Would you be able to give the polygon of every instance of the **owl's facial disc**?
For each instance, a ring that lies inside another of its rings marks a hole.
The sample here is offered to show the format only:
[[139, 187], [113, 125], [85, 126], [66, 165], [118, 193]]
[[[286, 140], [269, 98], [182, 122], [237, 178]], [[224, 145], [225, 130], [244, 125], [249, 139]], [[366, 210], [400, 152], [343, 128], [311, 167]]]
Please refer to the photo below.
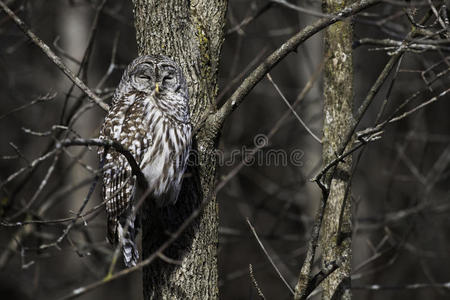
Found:
[[155, 86], [155, 75], [154, 68], [153, 64], [149, 64], [145, 63], [138, 66], [130, 73], [131, 81], [133, 86], [136, 90], [148, 93], [151, 93]]

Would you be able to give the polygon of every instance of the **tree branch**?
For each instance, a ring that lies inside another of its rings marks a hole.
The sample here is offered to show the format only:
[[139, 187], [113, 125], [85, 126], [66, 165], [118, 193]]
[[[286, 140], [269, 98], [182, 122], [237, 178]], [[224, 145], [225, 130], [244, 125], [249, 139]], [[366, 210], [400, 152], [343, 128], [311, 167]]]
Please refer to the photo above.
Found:
[[98, 146], [108, 148], [112, 148], [116, 151], [123, 155], [127, 160], [132, 170], [133, 175], [135, 175], [138, 181], [139, 186], [145, 190], [147, 189], [148, 183], [146, 179], [132, 154], [118, 142], [110, 140], [96, 139], [87, 139], [78, 138], [74, 139], [67, 139], [60, 142], [56, 144], [56, 148], [71, 146]]
[[296, 293], [294, 299], [297, 300], [297, 299], [304, 300], [312, 293], [317, 286], [330, 275], [339, 267], [340, 263], [341, 262], [333, 261], [319, 271], [315, 276], [310, 279], [309, 280], [306, 287], [304, 291], [297, 291], [296, 289]]
[[49, 46], [45, 44], [42, 40], [33, 33], [28, 27], [14, 12], [10, 10], [4, 2], [0, 0], [0, 6], [5, 12], [16, 24], [34, 44], [38, 46], [41, 50], [63, 73], [103, 110], [108, 111], [109, 107], [104, 101], [100, 98], [81, 80], [74, 74], [50, 48]]
[[283, 276], [280, 271], [271, 257], [268, 253], [262, 242], [257, 234], [255, 229], [247, 217], [247, 223], [249, 226], [251, 230], [259, 245], [268, 259], [281, 279], [291, 293], [293, 295], [294, 295], [294, 291], [290, 285], [287, 281]]
[[277, 64], [291, 52], [296, 50], [298, 46], [312, 36], [328, 26], [357, 13], [365, 9], [381, 2], [381, 0], [362, 0], [345, 8], [337, 14], [317, 20], [313, 24], [306, 27], [283, 44], [263, 61], [242, 83], [218, 111], [211, 116], [215, 119], [216, 124], [221, 125], [227, 117], [229, 115], [241, 104], [243, 100], [263, 77]]
[[[125, 269], [113, 274], [111, 274], [100, 280], [74, 290], [69, 294], [58, 299], [63, 300], [74, 299], [103, 285], [110, 281], [112, 281], [121, 278], [146, 266], [153, 262], [156, 258], [160, 257], [160, 254], [172, 244], [176, 240], [180, 237], [180, 236], [188, 227], [202, 212], [211, 199], [212, 192], [203, 199], [198, 208], [193, 211], [184, 221], [178, 228], [176, 231], [170, 234], [165, 242], [160, 246], [150, 255], [144, 260], [132, 267]], [[148, 196], [144, 194], [144, 197]]]

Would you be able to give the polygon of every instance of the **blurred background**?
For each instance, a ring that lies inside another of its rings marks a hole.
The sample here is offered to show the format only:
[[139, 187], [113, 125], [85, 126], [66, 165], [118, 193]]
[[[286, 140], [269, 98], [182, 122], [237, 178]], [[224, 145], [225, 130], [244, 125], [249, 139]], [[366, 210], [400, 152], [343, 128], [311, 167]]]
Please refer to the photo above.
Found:
[[[73, 137], [96, 138], [105, 113], [86, 99], [51, 61], [1, 11], [0, 16], [0, 149], [0, 219], [6, 221], [0, 224], [0, 294], [2, 299], [56, 299], [105, 276], [113, 250], [105, 238], [105, 216], [102, 208], [96, 210], [73, 228], [65, 240], [55, 248], [50, 245], [63, 234], [68, 222], [60, 219], [73, 217], [85, 199], [98, 167], [96, 148], [72, 147], [55, 156], [38, 159], [54, 147], [55, 138]], [[251, 232], [246, 219], [251, 222], [269, 254], [289, 284], [294, 287], [304, 258], [313, 218], [322, 194], [311, 180], [321, 168], [321, 146], [291, 112], [282, 119], [289, 109], [271, 82], [264, 78], [225, 124], [219, 145], [222, 162], [217, 175], [220, 218], [219, 259], [220, 298], [225, 299], [258, 299], [249, 270], [251, 263], [254, 277], [267, 299], [291, 299], [292, 295], [277, 274]], [[354, 225], [352, 286], [355, 299], [448, 299], [450, 295], [450, 224], [449, 211], [450, 139], [449, 96], [444, 94], [434, 101], [385, 129], [381, 139], [368, 145], [354, 155], [353, 193]], [[108, 0], [102, 9], [94, 0], [13, 0], [4, 2], [31, 27], [32, 31], [53, 49], [75, 73], [83, 66], [80, 76], [98, 95], [109, 101], [125, 67], [137, 54], [131, 1]], [[230, 0], [227, 15], [226, 39], [222, 50], [218, 104], [223, 103], [249, 71], [293, 34], [320, 17], [320, 1], [292, 1]], [[399, 114], [415, 108], [450, 88], [450, 45], [448, 31], [437, 29], [440, 23], [431, 18], [427, 25], [431, 41], [409, 51], [394, 74], [389, 77], [360, 125], [361, 130], [383, 120], [414, 94], [420, 93], [400, 109]], [[387, 62], [411, 29], [404, 2], [389, 1], [370, 9], [354, 18], [355, 109], [359, 106]], [[322, 81], [323, 41], [320, 33], [298, 48], [271, 71], [273, 80], [304, 122], [315, 135], [322, 136]], [[140, 273], [135, 273], [84, 295], [79, 299], [141, 299]], [[286, 161], [274, 159], [242, 164], [245, 151], [259, 145], [261, 138], [268, 145], [254, 156], [269, 158], [268, 153], [284, 153]], [[412, 16], [417, 22], [430, 8], [430, 1], [411, 2], [417, 9]], [[31, 220], [57, 220], [22, 226], [8, 226], [4, 223]], [[86, 209], [95, 209], [100, 203], [98, 186]], [[388, 102], [381, 120], [377, 116], [385, 98]], [[433, 1], [440, 14], [443, 1]]]

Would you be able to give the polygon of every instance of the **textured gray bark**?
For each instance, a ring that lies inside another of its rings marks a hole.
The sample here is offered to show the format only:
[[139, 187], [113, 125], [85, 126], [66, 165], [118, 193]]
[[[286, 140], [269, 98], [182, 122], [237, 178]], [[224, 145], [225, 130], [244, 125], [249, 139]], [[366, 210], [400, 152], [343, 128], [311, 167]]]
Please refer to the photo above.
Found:
[[[354, 123], [352, 110], [353, 96], [352, 27], [350, 19], [329, 26], [325, 31], [325, 37], [324, 95], [323, 161], [325, 166], [334, 160], [345, 138]], [[334, 261], [339, 261], [340, 265], [322, 284], [324, 290], [322, 299], [351, 299], [350, 289], [344, 289], [350, 285], [351, 259], [351, 239], [352, 225], [350, 189], [351, 156], [348, 156], [345, 160], [327, 173], [325, 177], [325, 182], [329, 188], [329, 193], [324, 214], [319, 245], [322, 250], [322, 263], [324, 267]], [[324, 13], [334, 13], [349, 5], [352, 1], [323, 0]]]
[[159, 259], [143, 270], [143, 279], [144, 299], [218, 299], [217, 253], [218, 233], [218, 213], [216, 200], [214, 196], [214, 180], [216, 167], [215, 150], [220, 124], [207, 116], [216, 111], [215, 100], [217, 92], [217, 75], [220, 52], [224, 36], [223, 29], [225, 22], [226, 0], [169, 0], [165, 1], [153, 0], [133, 0], [139, 54], [163, 54], [172, 58], [180, 64], [188, 80], [192, 123], [196, 131], [194, 146], [196, 154], [197, 167], [188, 169], [189, 177], [184, 180], [182, 192], [176, 205], [156, 211], [150, 204], [143, 208], [143, 254], [144, 258], [153, 252], [198, 206], [204, 199], [208, 201], [202, 213], [164, 253], [166, 257], [180, 262], [180, 264], [172, 263]]

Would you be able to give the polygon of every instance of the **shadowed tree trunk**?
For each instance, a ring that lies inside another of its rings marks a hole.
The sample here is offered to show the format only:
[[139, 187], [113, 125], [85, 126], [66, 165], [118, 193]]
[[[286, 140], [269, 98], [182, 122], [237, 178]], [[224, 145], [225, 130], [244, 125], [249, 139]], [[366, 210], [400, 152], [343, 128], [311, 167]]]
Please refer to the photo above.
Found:
[[[351, 20], [344, 20], [328, 27], [325, 31], [325, 53], [324, 82], [324, 112], [323, 143], [323, 161], [325, 166], [336, 158], [340, 145], [344, 143], [345, 136], [353, 124], [352, 104], [353, 100], [352, 28]], [[329, 188], [329, 192], [321, 230], [320, 246], [322, 250], [322, 261], [323, 267], [334, 261], [339, 261], [340, 267], [329, 276], [322, 284], [324, 290], [322, 299], [351, 299], [350, 289], [349, 291], [351, 266], [351, 234], [352, 230], [350, 176], [352, 160], [350, 155], [344, 161], [338, 164], [336, 168], [332, 168], [326, 176], [325, 182]], [[352, 1], [323, 0], [324, 13], [334, 13], [349, 5]]]
[[165, 252], [163, 257], [154, 262], [143, 271], [143, 279], [144, 299], [218, 299], [217, 249], [218, 237], [218, 212], [214, 189], [214, 181], [216, 166], [215, 149], [219, 131], [219, 123], [205, 117], [216, 111], [215, 100], [217, 92], [217, 74], [221, 47], [224, 38], [223, 29], [225, 22], [226, 0], [170, 0], [166, 1], [152, 0], [133, 0], [139, 54], [163, 54], [169, 56], [181, 65], [189, 85], [191, 121], [195, 131], [194, 149], [197, 168], [189, 168], [188, 172], [191, 176], [184, 180], [180, 198], [175, 206], [163, 209], [156, 214], [150, 204], [143, 208], [143, 238], [142, 245], [144, 258], [154, 251], [204, 200], [208, 201], [201, 214]]

